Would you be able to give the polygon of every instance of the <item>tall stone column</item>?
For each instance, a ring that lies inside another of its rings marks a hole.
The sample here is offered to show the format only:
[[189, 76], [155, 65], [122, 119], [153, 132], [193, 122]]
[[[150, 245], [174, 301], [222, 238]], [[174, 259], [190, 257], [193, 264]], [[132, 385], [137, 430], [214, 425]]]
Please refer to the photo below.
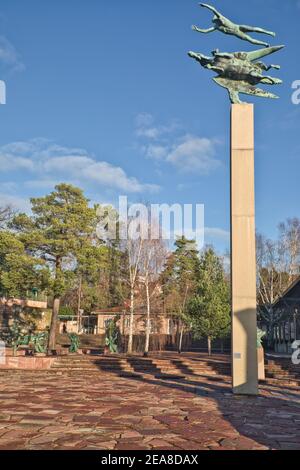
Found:
[[256, 260], [255, 237], [255, 195], [254, 172], [254, 108], [252, 104], [233, 104], [231, 111], [231, 247], [232, 291], [232, 371], [233, 393], [244, 395], [258, 395], [257, 335], [256, 286]]

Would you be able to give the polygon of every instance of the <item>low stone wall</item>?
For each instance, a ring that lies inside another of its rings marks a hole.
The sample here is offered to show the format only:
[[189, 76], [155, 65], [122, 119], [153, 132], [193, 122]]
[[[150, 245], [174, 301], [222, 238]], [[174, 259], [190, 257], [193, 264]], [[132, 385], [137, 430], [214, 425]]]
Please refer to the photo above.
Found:
[[10, 356], [1, 357], [0, 364], [0, 369], [9, 369], [32, 370], [45, 370], [50, 369], [52, 365], [55, 360], [55, 357], [37, 357], [15, 356], [17, 357]]

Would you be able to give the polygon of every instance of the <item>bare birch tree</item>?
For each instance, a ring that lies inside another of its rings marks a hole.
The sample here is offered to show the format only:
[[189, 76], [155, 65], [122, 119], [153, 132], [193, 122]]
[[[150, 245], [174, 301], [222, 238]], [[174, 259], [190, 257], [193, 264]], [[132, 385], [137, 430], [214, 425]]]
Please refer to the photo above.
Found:
[[266, 323], [268, 331], [267, 339], [270, 347], [273, 342], [274, 326], [279, 322], [283, 314], [274, 308], [274, 304], [280, 297], [300, 272], [300, 218], [293, 218], [279, 224], [279, 236], [278, 240], [274, 241], [267, 239], [261, 235], [257, 235], [257, 264], [258, 286], [258, 298], [259, 312]]
[[142, 252], [144, 244], [148, 236], [148, 210], [144, 205], [138, 204], [135, 207], [135, 216], [129, 216], [126, 221], [120, 221], [121, 230], [126, 236], [122, 239], [123, 251], [126, 252], [128, 260], [128, 266], [130, 297], [130, 309], [129, 332], [127, 351], [128, 354], [133, 354], [133, 348], [134, 323], [135, 305], [135, 299], [138, 288], [139, 280], [139, 271], [141, 264]]
[[300, 259], [300, 218], [292, 218], [285, 220], [287, 221], [279, 224], [279, 234], [280, 236], [279, 241], [281, 250], [285, 264], [285, 269], [289, 276], [289, 284], [293, 281], [295, 275], [299, 275]]
[[146, 303], [146, 333], [144, 355], [147, 356], [149, 352], [151, 329], [152, 300], [155, 296], [159, 288], [160, 280], [160, 275], [164, 267], [167, 255], [167, 249], [165, 244], [160, 235], [158, 239], [152, 239], [149, 235], [149, 239], [144, 241], [142, 252], [140, 267], [141, 280], [144, 287]]
[[289, 268], [286, 264], [286, 253], [281, 242], [269, 240], [258, 234], [256, 242], [257, 254], [257, 300], [260, 314], [267, 326], [267, 335], [269, 347], [273, 342], [273, 335], [274, 327], [281, 317], [281, 313], [274, 311], [273, 306], [275, 302], [289, 285], [289, 276], [288, 272]]

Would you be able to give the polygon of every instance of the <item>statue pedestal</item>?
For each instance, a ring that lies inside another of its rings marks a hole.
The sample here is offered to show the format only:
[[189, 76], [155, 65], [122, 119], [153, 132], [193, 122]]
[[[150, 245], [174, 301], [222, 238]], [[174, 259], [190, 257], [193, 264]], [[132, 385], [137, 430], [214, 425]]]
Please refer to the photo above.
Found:
[[233, 393], [243, 395], [258, 395], [257, 328], [256, 295], [256, 260], [255, 237], [255, 202], [254, 171], [254, 108], [252, 104], [233, 104], [231, 111], [231, 260], [232, 292], [232, 377]]

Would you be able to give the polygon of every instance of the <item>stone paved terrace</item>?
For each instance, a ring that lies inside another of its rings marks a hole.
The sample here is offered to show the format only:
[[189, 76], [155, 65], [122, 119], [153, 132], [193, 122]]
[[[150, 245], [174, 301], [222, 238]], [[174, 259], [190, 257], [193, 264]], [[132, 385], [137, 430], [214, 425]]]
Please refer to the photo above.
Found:
[[[102, 370], [73, 371], [70, 375], [67, 370], [41, 371], [0, 371], [0, 449], [54, 449], [137, 450], [142, 449], [185, 450], [300, 449], [300, 393], [298, 388], [269, 385], [262, 385], [260, 398], [234, 397], [230, 392], [230, 376], [189, 371], [184, 377], [159, 376], [150, 370], [146, 373], [136, 371], [133, 375], [122, 376], [115, 370]], [[173, 359], [178, 362], [178, 355], [174, 354]]]

